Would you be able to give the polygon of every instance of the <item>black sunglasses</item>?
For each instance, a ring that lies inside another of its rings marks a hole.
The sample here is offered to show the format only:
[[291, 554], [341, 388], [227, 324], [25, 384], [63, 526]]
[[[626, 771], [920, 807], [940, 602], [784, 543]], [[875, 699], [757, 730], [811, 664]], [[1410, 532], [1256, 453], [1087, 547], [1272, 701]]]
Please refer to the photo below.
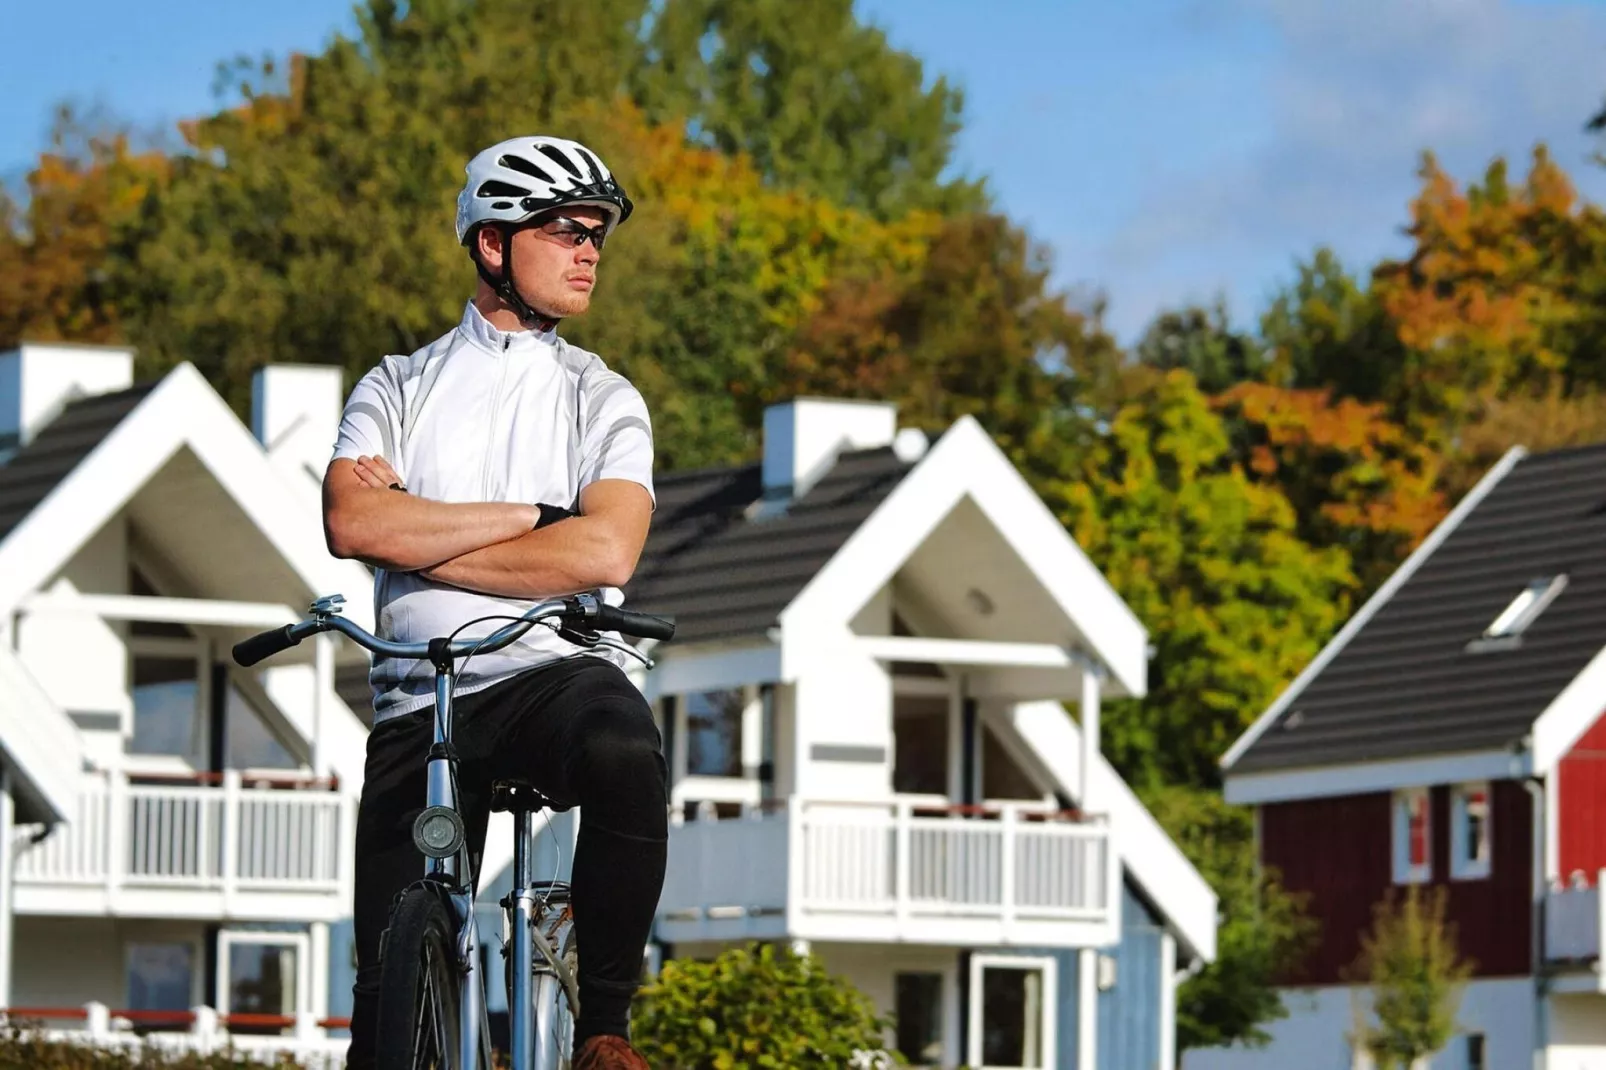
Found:
[[600, 252], [607, 238], [607, 228], [605, 223], [592, 228], [572, 218], [564, 216], [554, 216], [532, 223], [532, 227], [561, 244], [577, 249], [588, 239], [592, 242], [595, 249]]

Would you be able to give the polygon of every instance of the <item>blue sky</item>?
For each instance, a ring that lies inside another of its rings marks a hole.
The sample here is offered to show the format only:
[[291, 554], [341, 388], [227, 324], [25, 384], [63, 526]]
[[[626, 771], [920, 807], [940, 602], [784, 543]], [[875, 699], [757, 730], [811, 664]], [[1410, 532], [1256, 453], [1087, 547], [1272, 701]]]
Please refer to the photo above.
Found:
[[[1606, 4], [1575, 0], [1011, 0], [857, 0], [862, 13], [967, 92], [966, 126], [959, 145], [959, 167], [987, 177], [1000, 207], [1053, 249], [1058, 283], [1108, 295], [1110, 324], [1127, 340], [1159, 309], [1224, 293], [1237, 320], [1249, 320], [1317, 243], [1330, 244], [1356, 266], [1403, 248], [1400, 233], [1421, 150], [1431, 147], [1454, 175], [1475, 177], [1496, 153], [1523, 163], [1535, 143], [1544, 140], [1592, 200], [1606, 200], [1606, 171], [1588, 161], [1594, 145], [1581, 126], [1606, 91]], [[34, 0], [0, 0], [0, 17], [12, 45], [0, 66], [0, 176], [15, 181], [44, 143], [53, 104], [69, 99], [154, 128], [210, 106], [215, 63], [234, 55], [316, 48], [351, 22], [349, 0], [278, 0], [262, 2], [77, 0], [74, 15], [94, 33], [63, 33], [56, 8]]]

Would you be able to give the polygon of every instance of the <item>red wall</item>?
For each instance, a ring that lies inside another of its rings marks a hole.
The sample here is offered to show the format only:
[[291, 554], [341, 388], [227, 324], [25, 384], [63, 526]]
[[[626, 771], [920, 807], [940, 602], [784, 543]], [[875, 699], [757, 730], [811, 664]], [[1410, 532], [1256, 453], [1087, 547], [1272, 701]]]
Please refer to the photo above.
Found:
[[[1309, 894], [1306, 910], [1320, 925], [1319, 941], [1301, 970], [1283, 980], [1290, 984], [1336, 984], [1360, 953], [1360, 935], [1371, 927], [1373, 905], [1382, 899], [1392, 879], [1392, 838], [1390, 794], [1379, 793], [1262, 805], [1260, 810], [1262, 862], [1280, 871], [1285, 888]], [[1448, 917], [1457, 927], [1461, 953], [1474, 959], [1476, 976], [1522, 976], [1531, 973], [1531, 820], [1529, 795], [1517, 781], [1502, 781], [1492, 784], [1492, 875], [1482, 880], [1449, 881], [1449, 788], [1432, 790], [1433, 883], [1449, 885]]]
[[1606, 716], [1602, 716], [1578, 741], [1560, 763], [1557, 775], [1559, 874], [1566, 880], [1576, 870], [1583, 870], [1594, 885], [1598, 870], [1606, 866]]

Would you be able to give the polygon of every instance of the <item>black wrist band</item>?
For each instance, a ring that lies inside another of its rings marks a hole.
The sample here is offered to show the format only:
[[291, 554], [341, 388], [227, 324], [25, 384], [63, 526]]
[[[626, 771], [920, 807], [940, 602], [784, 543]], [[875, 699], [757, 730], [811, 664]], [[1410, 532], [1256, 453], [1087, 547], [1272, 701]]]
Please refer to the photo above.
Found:
[[577, 513], [559, 506], [542, 503], [537, 503], [539, 517], [534, 530], [538, 530], [553, 523], [578, 515]]

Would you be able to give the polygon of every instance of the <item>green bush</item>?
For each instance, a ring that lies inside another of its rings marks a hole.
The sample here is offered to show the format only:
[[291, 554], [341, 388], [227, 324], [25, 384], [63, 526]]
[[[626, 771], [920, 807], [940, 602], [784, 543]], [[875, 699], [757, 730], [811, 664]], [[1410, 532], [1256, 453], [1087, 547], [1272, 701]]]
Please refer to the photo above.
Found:
[[904, 1061], [881, 1050], [891, 1021], [878, 1015], [872, 1001], [843, 978], [829, 976], [817, 958], [771, 944], [727, 950], [710, 963], [676, 959], [665, 964], [656, 981], [641, 989], [634, 1012], [633, 1039], [651, 1065], [660, 1070], [791, 1070], [802, 1067], [889, 1067]]
[[170, 1054], [153, 1045], [122, 1047], [97, 1047], [90, 1044], [47, 1039], [38, 1033], [13, 1024], [0, 1031], [0, 1070], [266, 1070], [270, 1067], [293, 1068], [298, 1065], [287, 1053], [276, 1063], [270, 1064], [239, 1052]]

